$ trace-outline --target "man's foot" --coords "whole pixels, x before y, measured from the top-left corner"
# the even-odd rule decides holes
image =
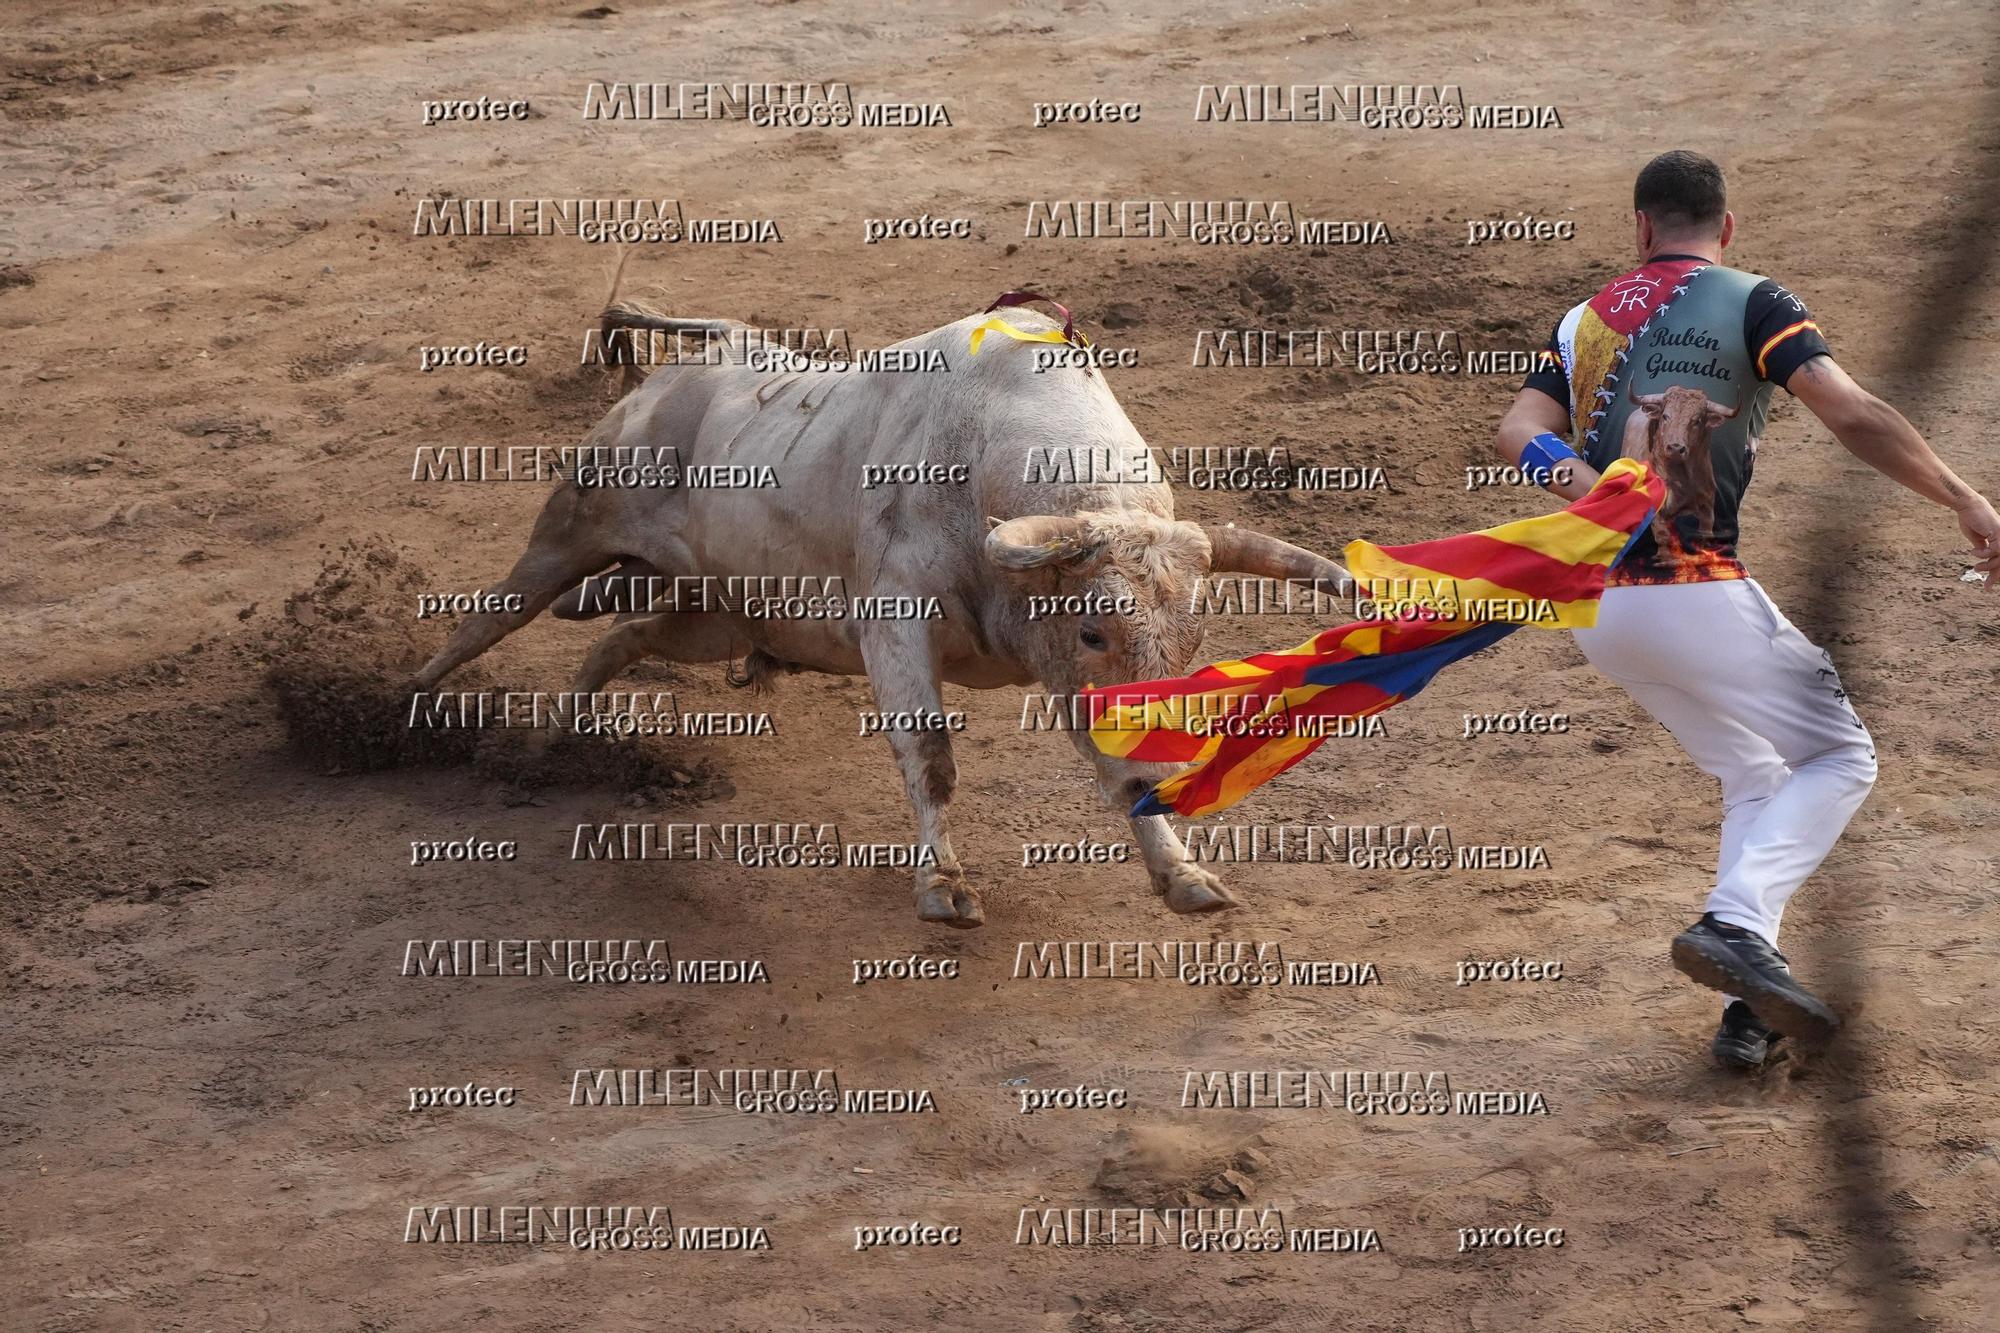
[[[1675,966],[1690,978],[1713,989],[1740,997],[1758,1019],[1775,1031],[1811,1044],[1829,1041],[1841,1025],[1837,1014],[1792,979],[1786,960],[1757,933],[1718,921],[1711,913],[1675,938],[1670,951]]]
[[[1765,1026],[1742,1000],[1735,1000],[1725,1008],[1720,1025],[1711,1044],[1711,1052],[1722,1064],[1745,1069],[1759,1068],[1767,1061],[1774,1046],[1783,1039],[1783,1035]]]

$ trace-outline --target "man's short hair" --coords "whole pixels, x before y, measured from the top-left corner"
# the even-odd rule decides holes
[[[1713,160],[1688,150],[1674,150],[1655,157],[1640,172],[1634,186],[1634,208],[1651,218],[1656,229],[1672,234],[1691,231],[1719,229],[1727,209],[1723,172]]]

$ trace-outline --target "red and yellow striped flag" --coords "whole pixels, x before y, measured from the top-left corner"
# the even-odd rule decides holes
[[[1193,818],[1226,808],[1309,754],[1334,730],[1329,719],[1376,714],[1418,693],[1443,666],[1485,648],[1523,625],[1571,629],[1592,626],[1608,573],[1647,525],[1663,499],[1665,484],[1636,459],[1615,461],[1590,492],[1561,511],[1470,534],[1392,548],[1354,541],[1345,551],[1349,569],[1377,607],[1394,613],[1322,631],[1293,649],[1213,664],[1188,676],[1085,690],[1093,742],[1105,753],[1140,761],[1192,764],[1161,783],[1134,807],[1134,815],[1176,813]]]

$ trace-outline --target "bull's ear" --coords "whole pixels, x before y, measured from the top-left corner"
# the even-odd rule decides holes
[[[1102,543],[1090,541],[1085,521],[1075,516],[1036,515],[1002,521],[989,518],[990,529],[985,542],[986,558],[998,568],[1015,573],[1057,565],[1072,570],[1079,566],[1094,563],[1102,553]]]

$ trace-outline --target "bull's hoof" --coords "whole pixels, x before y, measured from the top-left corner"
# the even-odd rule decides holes
[[[966,929],[981,927],[985,922],[983,905],[977,892],[965,884],[962,879],[944,879],[940,878],[920,887],[917,893],[917,909],[920,920]]]
[[[1179,862],[1163,875],[1156,873],[1153,877],[1154,886],[1161,894],[1170,910],[1179,914],[1197,914],[1228,909],[1239,905],[1238,901],[1216,876],[1192,862]]]

